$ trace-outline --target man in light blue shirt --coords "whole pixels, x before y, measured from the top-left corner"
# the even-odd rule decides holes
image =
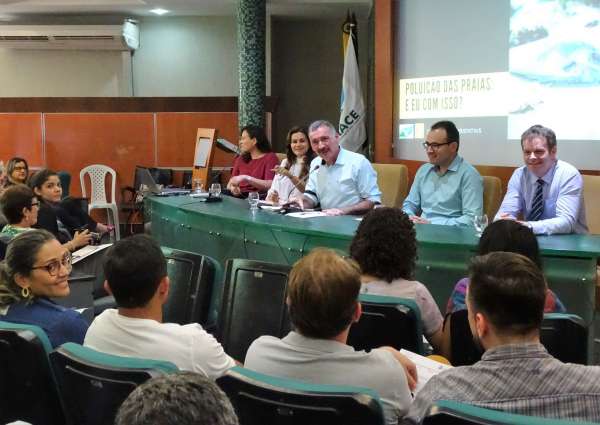
[[[408,214],[413,222],[460,226],[471,226],[473,222],[473,217],[483,214],[483,184],[481,176],[475,168],[466,162],[457,154],[459,146],[460,135],[454,123],[447,121],[440,121],[432,126],[423,145],[430,162],[421,166],[417,172],[409,193],[403,204],[402,210]]]
[[[312,123],[309,128],[309,137],[312,148],[319,156],[311,162],[308,181],[303,197],[292,200],[305,208],[311,208],[320,205],[324,212],[329,215],[361,214],[366,212],[381,202],[381,193],[377,184],[377,175],[371,164],[363,155],[342,149],[339,144],[339,136],[334,126],[327,121],[320,120]]]
[[[531,228],[535,234],[554,234],[587,233],[588,229],[586,222],[583,195],[583,181],[578,169],[563,161],[557,160],[557,147],[556,134],[550,129],[537,124],[522,133],[521,144],[526,165],[515,170],[508,184],[507,192],[497,214],[495,219],[511,219],[519,221]]]

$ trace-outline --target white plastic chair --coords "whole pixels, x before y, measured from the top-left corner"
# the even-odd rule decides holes
[[[94,164],[83,168],[80,172],[80,180],[83,198],[87,198],[85,182],[85,175],[89,173],[91,184],[91,191],[90,200],[88,206],[88,213],[95,209],[106,209],[113,213],[111,221],[111,214],[107,214],[108,223],[114,225],[115,231],[115,239],[120,241],[120,234],[118,208],[115,201],[116,172],[111,168],[107,166],[99,164]],[[106,190],[105,183],[107,173],[112,176],[110,203],[106,197]]]

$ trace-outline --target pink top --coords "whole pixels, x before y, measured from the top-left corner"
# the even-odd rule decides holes
[[[235,159],[233,167],[232,176],[245,175],[264,180],[273,180],[274,176],[273,168],[280,163],[276,154],[272,152],[268,152],[263,157],[256,159],[251,159],[248,163],[244,162],[241,156],[239,156]],[[242,193],[245,193],[258,190],[246,182],[242,182],[239,187]]]

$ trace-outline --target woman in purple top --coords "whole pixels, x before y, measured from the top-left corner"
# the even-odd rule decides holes
[[[72,268],[70,252],[47,231],[38,229],[25,232],[12,239],[8,246],[5,259],[0,264],[0,321],[40,326],[46,333],[54,348],[66,342],[73,342],[82,344],[88,327],[87,323],[78,312],[66,308],[54,303],[50,298],[59,298],[68,296],[70,292],[68,278]]]

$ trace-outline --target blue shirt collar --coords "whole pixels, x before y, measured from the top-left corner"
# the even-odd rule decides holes
[[[463,159],[457,154],[449,166],[447,170],[448,171],[456,172],[459,168],[462,163]],[[433,167],[436,172],[438,172],[440,168],[440,167],[436,165]]]
[[[553,165],[541,179],[545,182],[545,184],[549,186],[552,182],[554,176],[558,161],[556,161]],[[527,173],[528,173],[528,181],[530,185],[533,185],[537,182],[538,178],[534,173],[530,172],[526,165],[525,165]]]

